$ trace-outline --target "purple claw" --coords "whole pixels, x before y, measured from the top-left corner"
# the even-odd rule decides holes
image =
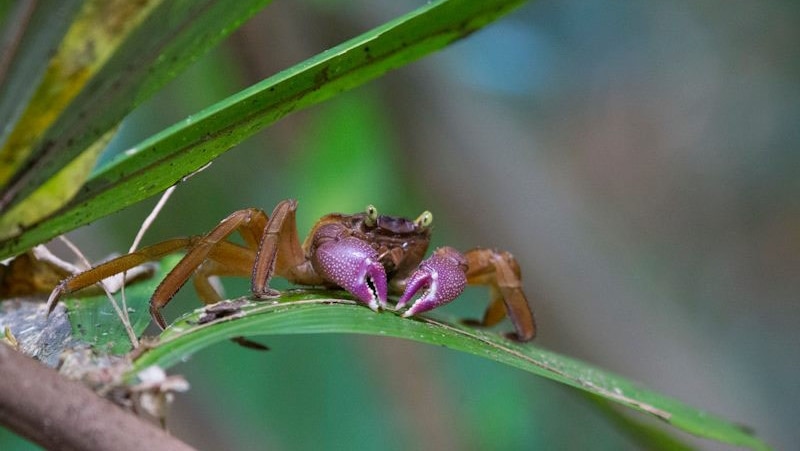
[[[375,311],[381,307],[386,308],[387,290],[387,278],[384,267],[379,261],[377,252],[362,240],[351,237],[347,237],[333,241],[329,241],[319,246],[316,251],[315,269],[325,279],[343,288]]]
[[[422,295],[402,316],[407,317],[431,310],[450,302],[461,294],[467,282],[465,273],[467,266],[466,260],[461,253],[450,247],[444,247],[436,250],[432,256],[422,262],[414,273],[407,279],[405,291],[398,302],[396,308],[400,309],[420,290],[424,290]]]

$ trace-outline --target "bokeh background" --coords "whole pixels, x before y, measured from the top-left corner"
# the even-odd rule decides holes
[[[777,449],[794,449],[800,441],[800,305],[800,4],[792,1],[706,1],[690,2],[532,2],[501,21],[446,50],[314,108],[292,115],[222,156],[211,167],[181,185],[146,237],[146,242],[205,232],[234,209],[257,206],[269,211],[281,198],[297,197],[301,235],[322,215],[330,211],[355,212],[372,202],[384,213],[415,217],[426,208],[434,213],[435,245],[494,246],[510,250],[518,257],[540,327],[536,344],[622,374],[650,388],[752,427]],[[269,337],[270,353],[257,353],[224,342],[174,368],[192,383],[192,391],[177,398],[167,422],[174,433],[200,449],[474,449],[637,449],[639,445],[578,391],[488,361],[430,346],[377,337],[327,335]],[[418,6],[420,1],[277,1],[135,112],[112,145],[117,151],[261,79]],[[70,235],[93,259],[127,248],[155,198]],[[447,312],[477,317],[485,306],[486,291],[475,287]],[[186,289],[166,313],[169,318],[197,305]],[[248,281],[225,281],[229,295],[246,294]],[[680,438],[705,450],[727,447],[679,434]]]

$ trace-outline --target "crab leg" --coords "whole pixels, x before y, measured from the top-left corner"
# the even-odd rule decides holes
[[[213,229],[194,243],[184,257],[161,282],[153,294],[150,301],[150,314],[163,329],[166,325],[160,311],[209,256],[214,257],[213,251],[229,236],[238,230],[247,244],[253,247],[256,238],[264,228],[267,221],[266,214],[261,210],[251,208],[236,211],[223,220]]]
[[[291,282],[308,285],[319,285],[324,281],[316,275],[301,246],[297,235],[296,216],[297,200],[289,199],[280,202],[274,209],[264,230],[252,270],[251,290],[256,297],[264,298],[276,295],[275,291],[269,288],[269,282],[272,276],[277,273]]]
[[[196,269],[192,277],[194,287],[201,301],[206,305],[218,302],[223,299],[220,293],[211,284],[211,277],[225,276],[248,277],[251,273],[256,251],[251,248],[246,248],[230,242],[222,241],[217,244],[210,253],[209,258]]]
[[[481,326],[491,326],[497,324],[506,314],[510,318],[517,332],[511,337],[519,341],[530,341],[536,336],[536,325],[530,306],[522,289],[520,269],[516,259],[508,252],[482,248],[476,248],[465,253],[469,268],[466,274],[469,285],[487,285],[490,289],[491,302],[482,320],[475,323]]]
[[[90,286],[104,279],[131,269],[149,261],[155,261],[167,255],[186,248],[190,249],[188,253],[165,278],[158,287],[151,298],[150,305],[151,314],[156,322],[163,328],[167,325],[159,311],[174,295],[189,278],[193,277],[195,287],[201,300],[207,304],[219,301],[220,296],[208,281],[208,277],[222,275],[245,276],[250,274],[258,240],[258,235],[266,222],[266,215],[258,209],[239,210],[228,217],[207,235],[173,239],[142,248],[133,253],[121,256],[63,280],[53,291],[48,300],[48,311],[52,310],[61,296]],[[223,240],[238,229],[244,240],[251,248],[246,248]],[[264,216],[263,220],[258,219],[259,214]]]
[[[496,324],[508,315],[517,331],[510,337],[519,341],[528,341],[534,338],[536,331],[533,315],[521,286],[519,265],[511,254],[491,249],[473,249],[462,255],[453,248],[445,247],[436,250],[433,255],[421,263],[418,268],[406,281],[405,291],[398,301],[397,308],[402,308],[417,292],[422,291],[422,295],[402,316],[407,317],[428,311],[448,303],[455,299],[463,290],[466,285],[484,285],[489,286],[491,301],[481,321],[468,321],[476,325],[489,327]]]
[[[51,293],[47,303],[47,312],[51,312],[62,295],[77,291],[95,284],[105,279],[133,268],[147,262],[157,260],[169,254],[190,246],[198,237],[191,238],[178,238],[166,241],[142,248],[133,253],[121,256],[69,277],[60,282]]]

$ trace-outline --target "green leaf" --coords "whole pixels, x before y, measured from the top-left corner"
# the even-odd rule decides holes
[[[82,6],[47,67],[25,110],[15,117],[13,128],[0,147],[0,181],[3,185],[0,195],[0,238],[11,238],[59,208],[74,195],[86,179],[104,140],[112,129],[136,106],[158,89],[206,50],[213,46],[263,6],[269,0],[245,0],[234,2],[219,0],[157,0],[146,2],[130,2],[126,0],[87,0]],[[64,168],[88,150],[93,150],[92,160],[72,165],[72,175],[63,174]],[[56,173],[61,173],[61,183],[44,186]],[[38,189],[36,200],[26,203]]]
[[[128,206],[155,194],[176,183],[254,133],[290,113],[320,102],[341,92],[363,84],[394,68],[404,65],[470,34],[521,4],[522,0],[494,0],[478,2],[471,0],[444,0],[426,5],[406,15],[391,21],[263,81],[163,131],[126,152],[125,156],[94,174],[73,200],[53,216],[30,227],[23,235],[0,242],[0,257],[10,255]]]
[[[41,2],[1,2],[2,14],[0,21],[0,47],[5,51],[0,57],[0,124],[5,124],[0,129],[0,144],[5,141],[14,124],[22,113],[45,71],[54,49],[56,49],[69,26],[75,13],[83,0],[64,0],[45,4]]]
[[[512,366],[588,392],[614,402],[651,415],[689,433],[706,438],[756,449],[769,449],[766,444],[739,426],[675,400],[645,389],[623,378],[574,359],[528,344],[515,343],[491,333],[426,317],[404,318],[391,311],[385,311],[377,314],[351,300],[339,297],[334,291],[294,290],[281,295],[278,302],[245,302],[237,314],[204,324],[197,325],[204,309],[199,309],[180,318],[163,333],[158,344],[135,360],[131,376],[151,365],[168,368],[207,346],[233,337],[280,334],[350,333],[397,337],[462,351]],[[244,302],[246,297],[232,302]]]

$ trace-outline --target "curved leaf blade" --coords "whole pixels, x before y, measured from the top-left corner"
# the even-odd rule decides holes
[[[766,444],[740,427],[725,420],[691,407],[679,401],[645,389],[619,376],[571,358],[527,344],[519,344],[490,333],[426,317],[407,319],[387,310],[377,314],[351,300],[331,296],[333,292],[305,290],[294,290],[281,295],[279,303],[253,302],[245,304],[237,315],[198,326],[203,308],[180,318],[163,333],[158,344],[135,360],[131,376],[152,364],[167,368],[181,361],[190,355],[214,343],[238,336],[248,336],[282,334],[354,333],[396,337],[462,351],[512,366],[588,392],[608,400],[654,416],[682,430],[701,437],[756,449],[769,449]]]
[[[468,0],[442,0],[424,6],[406,15],[391,21],[263,81],[171,127],[143,142],[92,176],[74,199],[54,215],[33,226],[20,236],[0,242],[0,256],[10,255],[147,198],[178,182],[249,136],[290,113],[320,102],[341,92],[363,84],[390,70],[406,64],[468,35],[520,5],[524,0],[490,0],[479,2]]]

